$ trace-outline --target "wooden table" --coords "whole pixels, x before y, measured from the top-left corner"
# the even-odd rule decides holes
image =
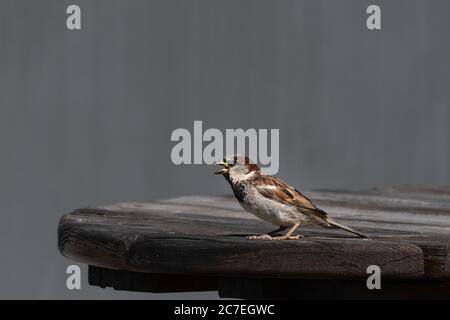
[[[242,210],[236,200],[229,196],[190,196],[147,203],[121,203],[104,207],[79,209],[61,218],[59,228],[59,249],[63,255],[75,261],[89,264],[89,281],[91,285],[114,288],[120,290],[155,292],[178,292],[218,290],[220,297],[249,298],[365,298],[371,299],[422,298],[450,298],[450,259],[448,252],[450,241],[450,189],[414,188],[405,187],[357,192],[331,191],[304,192],[333,217],[371,237],[367,239],[358,239],[342,231],[317,228],[303,228],[299,231],[305,238],[288,241],[249,240],[244,236],[271,231],[274,227]],[[378,265],[381,269],[381,290],[368,290],[366,284],[368,265]]]

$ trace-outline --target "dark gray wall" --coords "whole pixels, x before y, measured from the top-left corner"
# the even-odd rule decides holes
[[[450,183],[449,159],[450,1],[385,1],[239,0],[27,1],[3,0],[0,4],[0,137],[1,154],[0,213],[0,298],[105,298],[216,297],[215,293],[159,296],[115,292],[88,287],[84,276],[82,293],[65,290],[65,267],[72,262],[59,255],[56,245],[57,222],[61,214],[81,206],[105,204],[126,200],[141,201],[187,194],[217,194],[230,192],[224,182],[211,174],[206,166],[173,166],[170,161],[170,132],[179,127],[192,128],[193,120],[202,120],[205,128],[280,128],[280,177],[302,188],[340,188],[353,189],[408,184],[446,185]],[[382,31],[371,32],[365,28],[365,9],[373,2],[382,6]],[[82,31],[67,31],[65,8],[74,2],[82,8]]]

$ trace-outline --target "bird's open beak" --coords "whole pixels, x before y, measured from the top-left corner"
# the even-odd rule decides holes
[[[222,161],[214,164],[216,165],[220,165],[224,167],[220,170],[213,173],[215,174],[224,174],[228,173],[229,167],[230,166],[226,163]]]

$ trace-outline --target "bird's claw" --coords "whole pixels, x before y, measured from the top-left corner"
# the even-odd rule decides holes
[[[300,235],[294,235],[286,236],[288,235],[278,236],[271,236],[267,234],[264,234],[260,235],[256,235],[248,236],[247,238],[251,240],[297,240],[299,239],[304,237]]]
[[[282,236],[272,237],[272,240],[297,240],[303,237],[304,236],[298,235],[293,235],[289,236]]]

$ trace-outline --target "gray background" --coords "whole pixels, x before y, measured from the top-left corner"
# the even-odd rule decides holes
[[[174,166],[170,160],[170,134],[175,128],[184,127],[192,130],[193,120],[203,120],[204,128],[280,128],[280,177],[301,188],[354,189],[409,184],[440,186],[450,183],[449,159],[450,1],[390,1],[234,0],[32,1],[2,0],[0,5],[0,120],[1,171],[0,196],[0,298],[118,298],[217,297],[216,293],[168,295],[134,294],[88,287],[85,267],[82,292],[68,292],[65,287],[65,267],[72,263],[58,254],[56,234],[58,220],[61,214],[82,206],[108,204],[125,200],[142,201],[188,194],[229,194],[228,186],[205,166]],[[374,2],[382,7],[382,31],[370,31],[365,28],[366,7]],[[67,31],[65,8],[72,3],[80,4],[82,11],[82,31]]]

